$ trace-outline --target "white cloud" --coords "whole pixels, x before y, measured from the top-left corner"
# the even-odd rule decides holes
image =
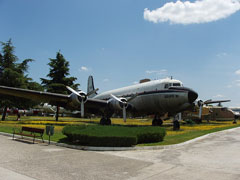
[[[240,87],[240,80],[236,80],[235,83],[235,85]]]
[[[240,75],[240,69],[236,71],[235,72],[236,75]]]
[[[80,71],[89,71],[89,68],[88,68],[84,66],[83,65],[80,69]]]
[[[146,70],[145,72],[148,74],[155,74],[162,75],[167,74],[167,70],[163,69],[161,70]]]
[[[234,80],[233,82],[226,86],[226,88],[229,88],[240,87],[240,80]]]
[[[226,52],[221,53],[217,54],[218,59],[219,58],[222,58],[228,55]]]
[[[109,80],[110,79],[107,78],[103,79],[103,82],[109,82]]]
[[[220,94],[216,94],[218,95],[213,96],[213,98],[223,98],[224,96]]]
[[[146,8],[144,10],[144,19],[155,23],[164,22],[169,22],[172,24],[189,24],[202,23],[206,23],[219,20],[220,19],[226,18],[231,15],[240,10],[240,0],[196,0],[195,2],[185,1],[183,2],[179,0],[176,2],[170,2],[155,10],[150,10]]]

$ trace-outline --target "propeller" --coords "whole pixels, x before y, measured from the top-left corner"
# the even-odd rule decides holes
[[[84,117],[84,99],[85,101],[87,97],[99,90],[98,88],[94,90],[89,92],[89,93],[86,94],[86,93],[82,91],[78,92],[71,88],[72,87],[66,86],[66,88],[74,94],[81,98],[81,103],[80,101],[81,105],[81,117]]]
[[[66,86],[67,89],[78,96],[81,97],[81,95],[76,91],[70,87],[68,86]]]
[[[127,100],[124,98],[121,99],[112,94],[110,96],[114,99],[120,103],[123,109],[123,118],[125,123],[126,121],[126,109],[128,105],[128,102],[132,101],[133,99],[137,97],[137,94],[136,94]]]
[[[52,108],[52,107],[48,108],[55,113],[57,112]]]

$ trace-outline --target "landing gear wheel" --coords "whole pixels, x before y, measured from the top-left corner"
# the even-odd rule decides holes
[[[109,118],[106,119],[106,124],[104,125],[111,125],[111,119]]]
[[[161,126],[163,123],[162,119],[153,119],[152,124],[152,126]]]
[[[101,118],[100,123],[100,125],[105,125],[106,118],[105,120],[105,118]]]
[[[101,118],[100,123],[100,125],[111,125],[111,119],[109,118]]]
[[[179,121],[175,120],[177,121],[173,121],[173,130],[179,130],[180,129],[180,125]]]

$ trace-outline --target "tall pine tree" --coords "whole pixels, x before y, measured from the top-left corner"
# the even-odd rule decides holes
[[[42,84],[44,87],[48,92],[64,94],[68,94],[66,87],[67,86],[69,86],[73,88],[73,89],[77,89],[79,85],[80,84],[74,84],[74,80],[75,81],[78,79],[75,77],[67,77],[69,74],[69,63],[60,52],[57,52],[56,59],[51,59],[50,57],[50,61],[48,64],[50,67],[50,73],[46,76],[50,78],[49,79],[41,78]],[[56,120],[57,122],[58,118],[58,111],[59,107],[57,107]]]
[[[25,88],[29,89],[40,90],[42,89],[40,85],[41,84],[35,83],[37,82],[32,82],[32,79],[27,77],[26,73],[28,68],[28,63],[34,61],[31,59],[27,59],[21,62],[22,63],[17,63],[18,59],[14,54],[14,50],[15,48],[12,44],[11,38],[10,40],[5,43],[6,42],[1,42],[2,46],[2,53],[0,53],[0,84],[6,86],[21,88]],[[2,116],[2,120],[5,120],[6,112],[8,107],[11,108],[15,107],[16,108],[27,108],[36,103],[34,102],[20,98],[13,97],[11,96],[1,95],[0,98],[0,103],[1,107],[5,107]]]

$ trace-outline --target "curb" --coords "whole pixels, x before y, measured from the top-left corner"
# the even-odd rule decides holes
[[[50,141],[50,145],[54,145],[58,146],[63,147],[74,149],[92,151],[124,151],[143,150],[155,150],[166,149],[170,149],[178,147],[192,143],[198,141],[205,139],[205,138],[213,136],[217,134],[220,134],[233,131],[237,129],[240,129],[240,127],[236,127],[236,128],[229,129],[216,132],[204,135],[193,139],[182,143],[170,145],[149,146],[144,146],[126,147],[96,147],[88,146],[70,145],[62,143],[58,143],[53,141]],[[12,134],[8,133],[0,132],[0,135],[11,137],[12,137]],[[32,138],[26,137],[23,138],[25,139],[32,140]],[[48,144],[49,141],[47,140],[43,140],[45,141],[43,142]],[[21,136],[17,135],[14,136],[21,139]],[[35,139],[35,141],[41,140],[39,139]]]

